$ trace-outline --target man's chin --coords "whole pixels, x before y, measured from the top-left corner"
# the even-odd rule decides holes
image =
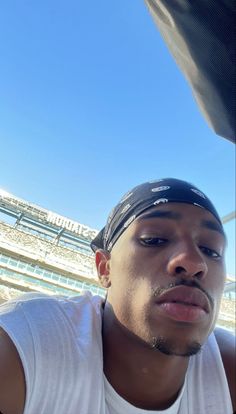
[[[200,352],[202,345],[199,343],[195,341],[189,342],[184,344],[182,343],[180,344],[177,340],[173,340],[165,338],[161,336],[157,337],[153,337],[150,344],[151,344],[152,348],[157,350],[166,355],[172,356],[189,357],[195,355]]]

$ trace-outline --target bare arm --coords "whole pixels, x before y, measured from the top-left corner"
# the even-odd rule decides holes
[[[236,374],[235,370],[236,364],[236,339],[233,335],[222,329],[216,328],[214,332],[221,354],[229,386],[233,408],[236,412]]]
[[[7,334],[0,328],[0,413],[5,414],[23,414],[25,399],[25,395],[26,391],[24,373],[20,358],[16,349],[13,343]]]

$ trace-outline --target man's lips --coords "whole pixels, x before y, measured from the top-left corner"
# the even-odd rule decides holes
[[[171,288],[164,292],[157,298],[156,302],[157,304],[172,303],[176,303],[188,306],[194,306],[200,308],[207,313],[211,312],[210,311],[210,303],[207,297],[200,289],[191,287],[183,286],[175,286],[177,287]]]

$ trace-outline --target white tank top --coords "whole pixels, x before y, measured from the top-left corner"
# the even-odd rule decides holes
[[[182,397],[184,392],[186,380],[183,387],[177,399],[173,405],[167,409],[159,411],[147,410],[142,409],[135,407],[122,398],[117,393],[113,388],[104,375],[105,391],[106,406],[107,410],[107,414],[119,414],[123,413],[128,414],[159,414],[157,413],[164,414],[178,414]]]
[[[85,295],[73,298],[56,297],[50,297],[40,294],[27,294],[19,299],[8,302],[0,306],[0,326],[8,333],[15,345],[21,358],[25,374],[27,392],[24,414],[163,414],[232,414],[233,411],[226,376],[217,343],[212,333],[198,355],[191,357],[184,385],[178,398],[172,406],[166,410],[158,411],[148,411],[136,408],[119,396],[104,377],[103,370],[102,338],[101,334],[102,320],[102,298],[92,296],[87,292]]]

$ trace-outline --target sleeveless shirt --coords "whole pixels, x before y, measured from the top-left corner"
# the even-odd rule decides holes
[[[102,304],[104,299],[87,292],[83,295],[71,298],[61,297],[51,297],[41,294],[31,293],[5,303],[0,306],[0,325],[9,335],[16,347],[20,356],[24,370],[26,383],[26,400],[24,414],[159,414],[232,414],[233,410],[226,376],[218,346],[213,333],[209,336],[200,353],[190,358],[184,386],[177,399],[170,408],[160,411],[148,411],[134,407],[118,395],[106,379],[103,373],[102,324]]]

